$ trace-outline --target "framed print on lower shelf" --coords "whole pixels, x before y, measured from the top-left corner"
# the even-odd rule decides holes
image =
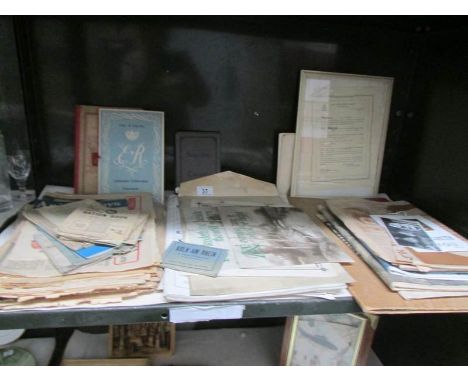
[[[378,191],[389,115],[393,82],[392,78],[348,74],[308,71],[302,70],[301,74],[291,188],[291,196],[302,197],[337,197],[344,196],[367,197],[376,195]]]
[[[362,314],[333,314],[329,315],[295,316],[287,318],[283,341],[280,364],[290,366],[342,366],[365,365],[367,360],[378,319],[377,316],[370,316]]]
[[[109,343],[108,341],[109,356],[113,358],[121,358],[150,357],[156,355],[173,355],[175,351],[176,331],[176,324],[168,322],[150,322],[146,323],[119,325],[113,325],[109,326]]]

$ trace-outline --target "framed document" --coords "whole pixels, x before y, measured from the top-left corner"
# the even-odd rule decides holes
[[[153,194],[154,199],[162,203],[164,190],[164,113],[155,111],[99,109],[99,151],[98,186],[99,193],[114,193],[149,192]]]
[[[328,315],[294,316],[288,318],[285,327],[280,364],[290,366],[343,366],[366,365],[378,319],[377,316],[369,316],[362,314],[332,314]]]
[[[393,78],[308,71],[301,71],[299,98],[291,189],[291,196],[308,197],[329,197],[348,196],[365,197],[374,196],[378,192],[393,84]]]

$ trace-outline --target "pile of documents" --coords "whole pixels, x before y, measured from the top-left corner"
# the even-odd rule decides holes
[[[158,287],[161,271],[159,267],[160,259],[157,243],[156,217],[151,194],[126,194],[70,195],[57,193],[44,195],[36,208],[25,208],[21,216],[0,235],[0,308],[29,308],[59,306],[72,306],[82,303],[98,304],[121,301],[126,298],[154,291]]]
[[[353,281],[340,264],[352,262],[351,258],[340,249],[337,244],[327,238],[316,224],[301,210],[291,207],[274,207],[267,205],[272,199],[272,195],[267,195],[267,203],[262,206],[261,196],[255,194],[254,205],[249,205],[249,196],[255,193],[251,190],[255,185],[251,178],[245,192],[249,194],[241,200],[241,195],[232,204],[228,201],[233,198],[218,196],[218,202],[213,204],[213,197],[205,204],[202,199],[188,196],[171,198],[167,203],[168,215],[167,231],[172,232],[176,231],[180,234],[171,238],[168,243],[176,241],[176,245],[172,244],[170,253],[171,263],[175,263],[172,250],[179,248],[180,256],[176,267],[168,265],[165,270],[163,283],[165,298],[171,301],[216,301],[237,299],[266,298],[297,298],[315,296],[333,299],[337,297],[348,296],[347,284]],[[210,264],[215,267],[215,256],[222,256],[226,251],[228,256],[223,257],[222,265],[216,274],[207,275],[206,271],[210,269]],[[206,261],[201,261],[200,246],[209,247],[201,250],[206,253]],[[205,184],[215,183],[205,179]],[[163,260],[163,266],[168,253],[168,249]]]
[[[468,296],[468,241],[419,209],[404,201],[381,201],[353,198],[327,200],[319,209],[319,217],[372,268],[391,290],[397,292],[405,299],[415,299]]]

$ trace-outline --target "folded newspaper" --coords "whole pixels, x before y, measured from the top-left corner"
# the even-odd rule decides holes
[[[90,242],[117,246],[124,244],[135,245],[139,239],[139,236],[149,215],[143,212],[133,211],[127,208],[111,208],[89,199],[86,199],[71,212],[57,228],[57,234],[63,238],[80,241],[92,241]]]

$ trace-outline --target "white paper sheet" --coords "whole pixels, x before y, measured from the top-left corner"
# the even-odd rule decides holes
[[[245,305],[233,305],[229,306],[212,306],[190,307],[174,308],[169,310],[169,319],[172,323],[195,322],[225,319],[238,319],[242,318]]]
[[[336,290],[341,290],[346,288],[346,284],[342,283],[315,285],[302,286],[297,288],[277,289],[273,291],[269,290],[258,292],[238,293],[210,296],[192,296],[190,293],[190,274],[180,272],[166,269],[164,280],[164,293],[165,297],[168,301],[189,302],[217,301],[236,300],[270,297],[279,296],[285,296],[300,295],[312,293],[321,294],[321,293],[330,294]]]

